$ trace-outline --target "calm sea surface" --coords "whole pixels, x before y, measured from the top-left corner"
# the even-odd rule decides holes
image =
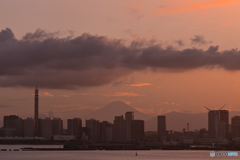
[[[221,156],[210,157],[210,151],[203,151],[183,150],[177,151],[155,150],[145,151],[147,150],[142,151],[107,151],[101,150],[103,151],[0,151],[0,160],[57,160],[167,160],[172,160],[176,159],[181,160],[194,160],[217,159],[240,159],[240,156],[234,157],[230,157],[226,156],[220,157]],[[56,147],[60,148],[63,146],[41,145],[43,146],[29,145],[0,145],[0,149],[18,149],[24,147],[37,147],[44,148],[42,147],[51,148],[56,148]],[[136,152],[138,153],[136,157]]]

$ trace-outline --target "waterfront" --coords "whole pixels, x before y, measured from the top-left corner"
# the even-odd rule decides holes
[[[133,151],[135,150],[127,151],[107,151],[103,150],[101,151],[2,151],[0,152],[1,156],[1,159],[8,160],[16,160],[14,159],[23,160],[76,160],[80,160],[78,159],[85,160],[124,160],[146,160],[144,159],[151,160],[166,160],[164,159],[172,160],[176,159],[181,160],[192,160],[213,159],[210,155],[210,151],[206,151],[180,150],[176,151],[170,150],[153,150]],[[19,145],[5,145],[0,145],[0,148],[7,147],[13,149],[19,147],[23,147]],[[222,159],[239,159],[239,157],[238,156],[234,157],[228,157],[224,156],[222,157],[218,156],[213,158]],[[137,152],[137,157],[136,155]]]
[[[7,149],[7,150],[11,149],[11,150],[15,149],[19,149],[20,150],[22,148],[63,148],[63,145],[33,145],[31,144],[27,145],[29,144],[23,145],[10,145],[6,144],[8,145],[0,145],[0,150],[3,149]]]

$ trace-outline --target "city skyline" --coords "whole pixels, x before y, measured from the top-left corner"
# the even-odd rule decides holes
[[[240,111],[239,96],[240,84],[239,60],[240,53],[237,49],[240,36],[238,32],[239,24],[235,19],[239,18],[239,7],[240,3],[236,0],[205,0],[201,1],[189,0],[178,1],[174,0],[152,1],[135,0],[127,1],[78,1],[74,0],[68,1],[32,1],[28,0],[21,2],[15,0],[11,2],[5,1],[0,2],[0,83],[0,116],[15,114],[25,118],[32,116],[32,90],[37,84],[41,91],[39,92],[41,109],[39,111],[41,117],[52,115],[66,119],[73,117],[99,109],[114,101],[123,101],[139,111],[151,116],[155,116],[174,112],[189,113],[194,114],[207,113],[203,106],[214,109],[223,104],[228,103],[225,109],[234,112]]]
[[[86,120],[86,122],[92,119],[99,121],[105,121],[111,123],[118,119],[124,118],[123,111],[125,114],[125,119],[128,121],[134,120],[134,111],[136,114],[137,120],[145,121],[145,131],[165,130],[163,132],[159,132],[160,136],[159,137],[163,136],[165,131],[168,125],[168,130],[173,130],[180,131],[169,127],[169,123],[167,126],[166,119],[166,115],[159,115],[152,117],[145,114],[135,109],[130,106],[125,102],[121,101],[115,101],[100,109],[99,108],[100,113],[91,114],[86,117],[79,116],[77,117],[70,117],[76,120],[80,119],[82,127],[82,122],[81,118]],[[228,136],[229,125],[228,125],[230,121],[233,117],[237,117],[236,114],[229,116],[229,110],[221,109],[227,105],[227,103],[218,110],[210,110],[209,108],[205,107],[209,111],[208,114],[208,129],[210,137],[215,135],[216,119],[221,123],[216,125],[225,128],[222,134]],[[33,116],[27,117],[26,120],[30,119],[34,121],[35,131],[35,136],[37,136],[39,128],[38,123],[40,123],[40,119],[62,119],[59,117],[55,117],[51,111],[47,116],[39,118],[38,106],[39,100],[39,94],[38,96],[39,91],[37,85],[34,91],[34,95]],[[189,122],[194,125],[193,131],[199,130],[207,127],[205,126],[195,126],[193,120],[186,117],[182,117],[182,120],[186,120],[187,126],[183,127],[183,123],[179,122],[179,117],[174,116],[168,117],[168,118],[172,119],[173,123],[177,125],[182,127],[180,130],[187,128],[187,132],[189,132]],[[16,115],[10,114],[8,115],[4,115],[3,122],[3,129],[6,125],[6,121],[5,117],[13,117],[13,120],[20,117]],[[63,128],[67,128],[69,130],[69,119],[63,119],[62,126]],[[197,121],[201,120],[201,124],[203,124],[204,119],[197,117]],[[156,128],[154,129],[148,126],[149,124],[156,125]],[[115,114],[109,114],[110,109],[115,110]],[[154,118],[157,123],[157,125],[153,123]],[[129,121],[126,125],[132,125]],[[120,115],[122,112],[122,116],[116,116],[117,114]],[[85,127],[88,124],[83,123]],[[115,115],[115,119],[113,119],[113,115]],[[162,126],[159,128],[159,124]],[[19,118],[22,119],[24,118]],[[147,128],[146,126],[147,123]]]
[[[125,111],[125,116],[120,113],[118,104],[121,103],[127,105],[123,102],[112,102],[112,103],[116,110],[117,115],[115,114],[113,123],[106,120],[100,121],[94,117],[85,120],[86,122],[84,126],[80,117],[76,118],[67,119],[67,128],[63,128],[63,120],[60,118],[52,117],[38,118],[39,102],[38,88],[36,87],[34,91],[34,103],[33,107],[34,113],[33,112],[34,118],[29,118],[24,119],[16,115],[5,115],[3,118],[4,122],[2,127],[0,129],[0,137],[1,143],[33,143],[37,141],[38,144],[43,143],[52,143],[56,142],[60,143],[64,143],[64,149],[69,149],[86,150],[89,148],[99,148],[94,145],[102,145],[100,148],[125,149],[133,149],[137,147],[126,145],[129,144],[145,143],[146,144],[138,148],[145,149],[155,148],[157,142],[159,150],[159,146],[168,148],[169,147],[177,146],[182,149],[191,147],[190,145],[196,144],[209,145],[208,147],[217,149],[223,146],[231,148],[231,144],[239,142],[240,136],[240,116],[231,117],[231,123],[229,123],[229,110],[222,110],[227,104],[223,105],[219,110],[210,110],[209,108],[205,107],[208,111],[208,130],[205,128],[199,128],[192,131],[190,129],[190,122],[187,123],[187,128],[182,128],[182,131],[176,131],[171,129],[167,130],[167,120],[166,115],[158,115],[155,120],[156,122],[157,131],[150,130],[146,130],[146,120],[141,119],[135,119],[135,115],[134,110],[130,111],[130,110]],[[174,123],[180,126],[179,122],[174,116]],[[112,144],[125,144],[120,147],[119,146],[115,146]],[[107,111],[111,108],[110,105],[105,107]],[[103,112],[105,117],[107,112]],[[198,119],[198,121],[203,121],[203,119]],[[205,149],[203,145],[201,149]]]
[[[75,119],[81,118],[87,120],[92,119],[96,119],[104,122],[105,121],[112,123],[115,121],[113,115],[121,114],[127,113],[131,113],[136,112],[136,119],[145,121],[145,131],[155,131],[159,130],[157,123],[160,121],[156,118],[160,116],[158,115],[156,116],[144,114],[144,113],[135,109],[127,104],[127,102],[121,100],[113,101],[107,105],[99,109],[94,110],[91,112],[87,112],[83,114],[76,113],[76,117],[75,115],[71,117],[66,118],[55,116],[53,112],[48,112],[48,115],[40,114],[39,117],[38,105],[39,101],[38,88],[37,85],[34,91],[33,98],[34,103],[32,107],[33,112],[32,116],[23,117],[17,114],[16,115],[22,119],[34,119],[35,130],[37,130],[39,121],[35,120],[37,119],[62,118],[62,122],[63,128],[68,128],[68,119],[71,118],[77,118]],[[206,113],[194,114],[189,113],[173,112],[168,113],[164,114],[165,120],[168,116],[169,120],[167,126],[165,121],[165,129],[167,127],[168,130],[178,131],[182,131],[184,129],[189,128],[189,123],[191,127],[191,130],[187,129],[189,131],[196,131],[204,128],[208,128],[210,134],[212,137],[215,128],[214,121],[215,117],[210,115],[214,115],[217,110],[213,110],[211,111],[207,108],[203,106],[205,108],[209,110],[207,119]],[[219,121],[220,125],[225,126],[225,128],[229,128],[226,124],[230,124],[233,117],[240,115],[240,112],[230,112],[224,109],[220,111]],[[6,115],[3,115],[4,119],[2,122],[0,119],[0,126],[3,122],[3,128],[5,125],[4,121]],[[11,113],[7,116],[15,116],[15,114]],[[83,121],[83,125],[86,126],[85,121]],[[222,133],[223,135],[227,135],[229,133]],[[227,104],[226,104],[220,108],[224,108]],[[223,132],[227,132],[227,129]],[[227,113],[227,117],[226,115],[225,111]],[[221,124],[223,122],[224,120],[224,124]],[[187,122],[187,127],[185,126]],[[132,116],[134,117],[134,113]],[[201,121],[198,120],[201,119]],[[213,113],[210,112],[215,112]]]
[[[229,110],[221,110],[226,104],[218,110],[212,110],[205,108],[209,110],[208,115],[208,130],[204,128],[192,131],[189,130],[189,123],[187,123],[187,129],[182,127],[182,132],[171,130],[166,130],[167,122],[165,114],[157,117],[157,133],[153,131],[146,131],[144,120],[136,119],[134,117],[134,111],[127,111],[125,115],[117,116],[115,114],[115,119],[113,123],[106,121],[101,122],[94,117],[90,119],[86,119],[85,127],[83,127],[81,118],[67,119],[67,129],[64,129],[63,124],[63,120],[60,118],[54,118],[46,117],[43,119],[36,119],[38,116],[38,89],[36,86],[34,98],[35,103],[33,108],[34,112],[34,119],[32,118],[23,119],[16,115],[10,115],[4,116],[4,124],[0,131],[0,139],[6,142],[10,139],[17,140],[32,140],[36,139],[43,140],[55,140],[53,141],[72,140],[89,142],[100,143],[111,143],[132,142],[130,143],[147,141],[152,142],[160,142],[164,145],[168,145],[168,143],[176,145],[181,144],[210,144],[216,140],[216,148],[218,148],[217,141],[221,138],[220,143],[228,144],[231,141],[238,141],[240,136],[239,127],[240,126],[239,119],[240,116],[231,117],[231,124],[229,124]],[[175,123],[180,124],[176,120]]]

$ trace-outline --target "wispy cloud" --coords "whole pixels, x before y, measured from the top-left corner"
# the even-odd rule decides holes
[[[143,113],[150,114],[156,113],[155,112],[155,110],[151,108],[149,109],[137,108],[133,108]]]
[[[76,105],[54,105],[51,107],[56,108],[63,108],[76,107],[80,107],[82,105],[78,104]]]
[[[178,109],[169,109],[168,111],[167,109],[165,113],[176,112],[180,112],[180,110]]]
[[[99,95],[100,94],[92,93],[80,93],[80,95],[85,96],[95,95]]]
[[[75,93],[72,93],[68,94],[61,95],[61,97],[69,98],[68,97],[76,95]]]
[[[153,84],[147,83],[136,83],[134,84],[126,84],[125,86],[138,87],[146,86],[151,85]]]
[[[107,96],[114,96],[118,97],[127,96],[144,96],[146,95],[142,95],[132,92],[115,92],[113,93],[98,93],[100,94],[94,93],[83,93],[79,95],[82,95],[87,96],[92,95]]]
[[[180,106],[180,104],[173,102],[163,102],[159,101],[158,103],[160,104],[169,105],[173,105]]]
[[[140,3],[135,6],[129,7],[128,8],[128,9],[130,13],[131,14],[135,16],[135,17],[139,19],[145,16],[144,15],[144,14],[139,11],[142,9],[142,3]]]
[[[6,100],[8,101],[25,101],[31,99],[29,98],[16,98],[12,99],[13,98]]]
[[[130,10],[133,12],[137,12],[141,9],[142,5],[142,3],[138,3],[140,4],[135,5],[137,6],[129,7],[129,11]]]
[[[137,110],[143,113],[154,116],[162,114],[163,110],[164,109],[152,108],[145,109],[141,108],[134,108]]]
[[[183,6],[171,7],[164,9],[163,8],[163,7],[158,8],[155,13],[155,14],[160,15],[164,15],[173,13],[177,13],[184,12],[193,11],[199,9],[215,6],[222,6],[232,4],[235,2],[236,3],[238,3],[238,1],[234,0],[217,0],[213,1],[204,3],[200,3],[191,5]]]
[[[132,102],[120,99],[114,99],[116,100],[112,100],[109,102],[121,101],[125,103],[126,104],[130,105],[131,103]]]
[[[70,105],[55,105],[51,107],[59,109],[62,111],[72,111],[77,110],[75,111],[88,110],[95,110],[100,108],[98,107],[94,107],[86,105],[80,104],[74,104]]]
[[[179,46],[184,46],[185,45],[183,41],[184,40],[179,40],[175,41],[178,45]]]
[[[203,35],[195,35],[195,37],[191,39],[192,43],[199,44],[200,45],[204,45],[210,43],[212,43],[212,41],[206,41]]]
[[[45,97],[53,97],[55,95],[53,95],[48,92],[40,92],[39,95]]]
[[[116,92],[114,93],[104,93],[100,95],[105,96],[146,96],[144,95],[140,95],[136,93],[132,92]]]

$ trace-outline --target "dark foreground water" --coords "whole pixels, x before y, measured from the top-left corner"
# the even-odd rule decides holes
[[[225,156],[219,157],[221,156],[210,157],[210,151],[204,151],[184,150],[174,151],[172,150],[168,151],[164,150],[160,150],[128,151],[107,151],[101,150],[103,151],[0,151],[0,159],[3,160],[59,160],[172,160],[176,159],[181,160],[194,160],[217,159],[240,159],[240,156],[232,156],[234,157]],[[22,146],[16,145],[12,146],[6,145],[0,145],[0,149],[6,148],[11,149],[16,149],[20,147],[32,147],[32,146]],[[56,146],[50,146],[45,145],[39,147],[52,147],[56,148]],[[59,148],[62,146],[57,146]],[[137,156],[135,155],[137,151]],[[34,147],[38,146],[33,146]]]

